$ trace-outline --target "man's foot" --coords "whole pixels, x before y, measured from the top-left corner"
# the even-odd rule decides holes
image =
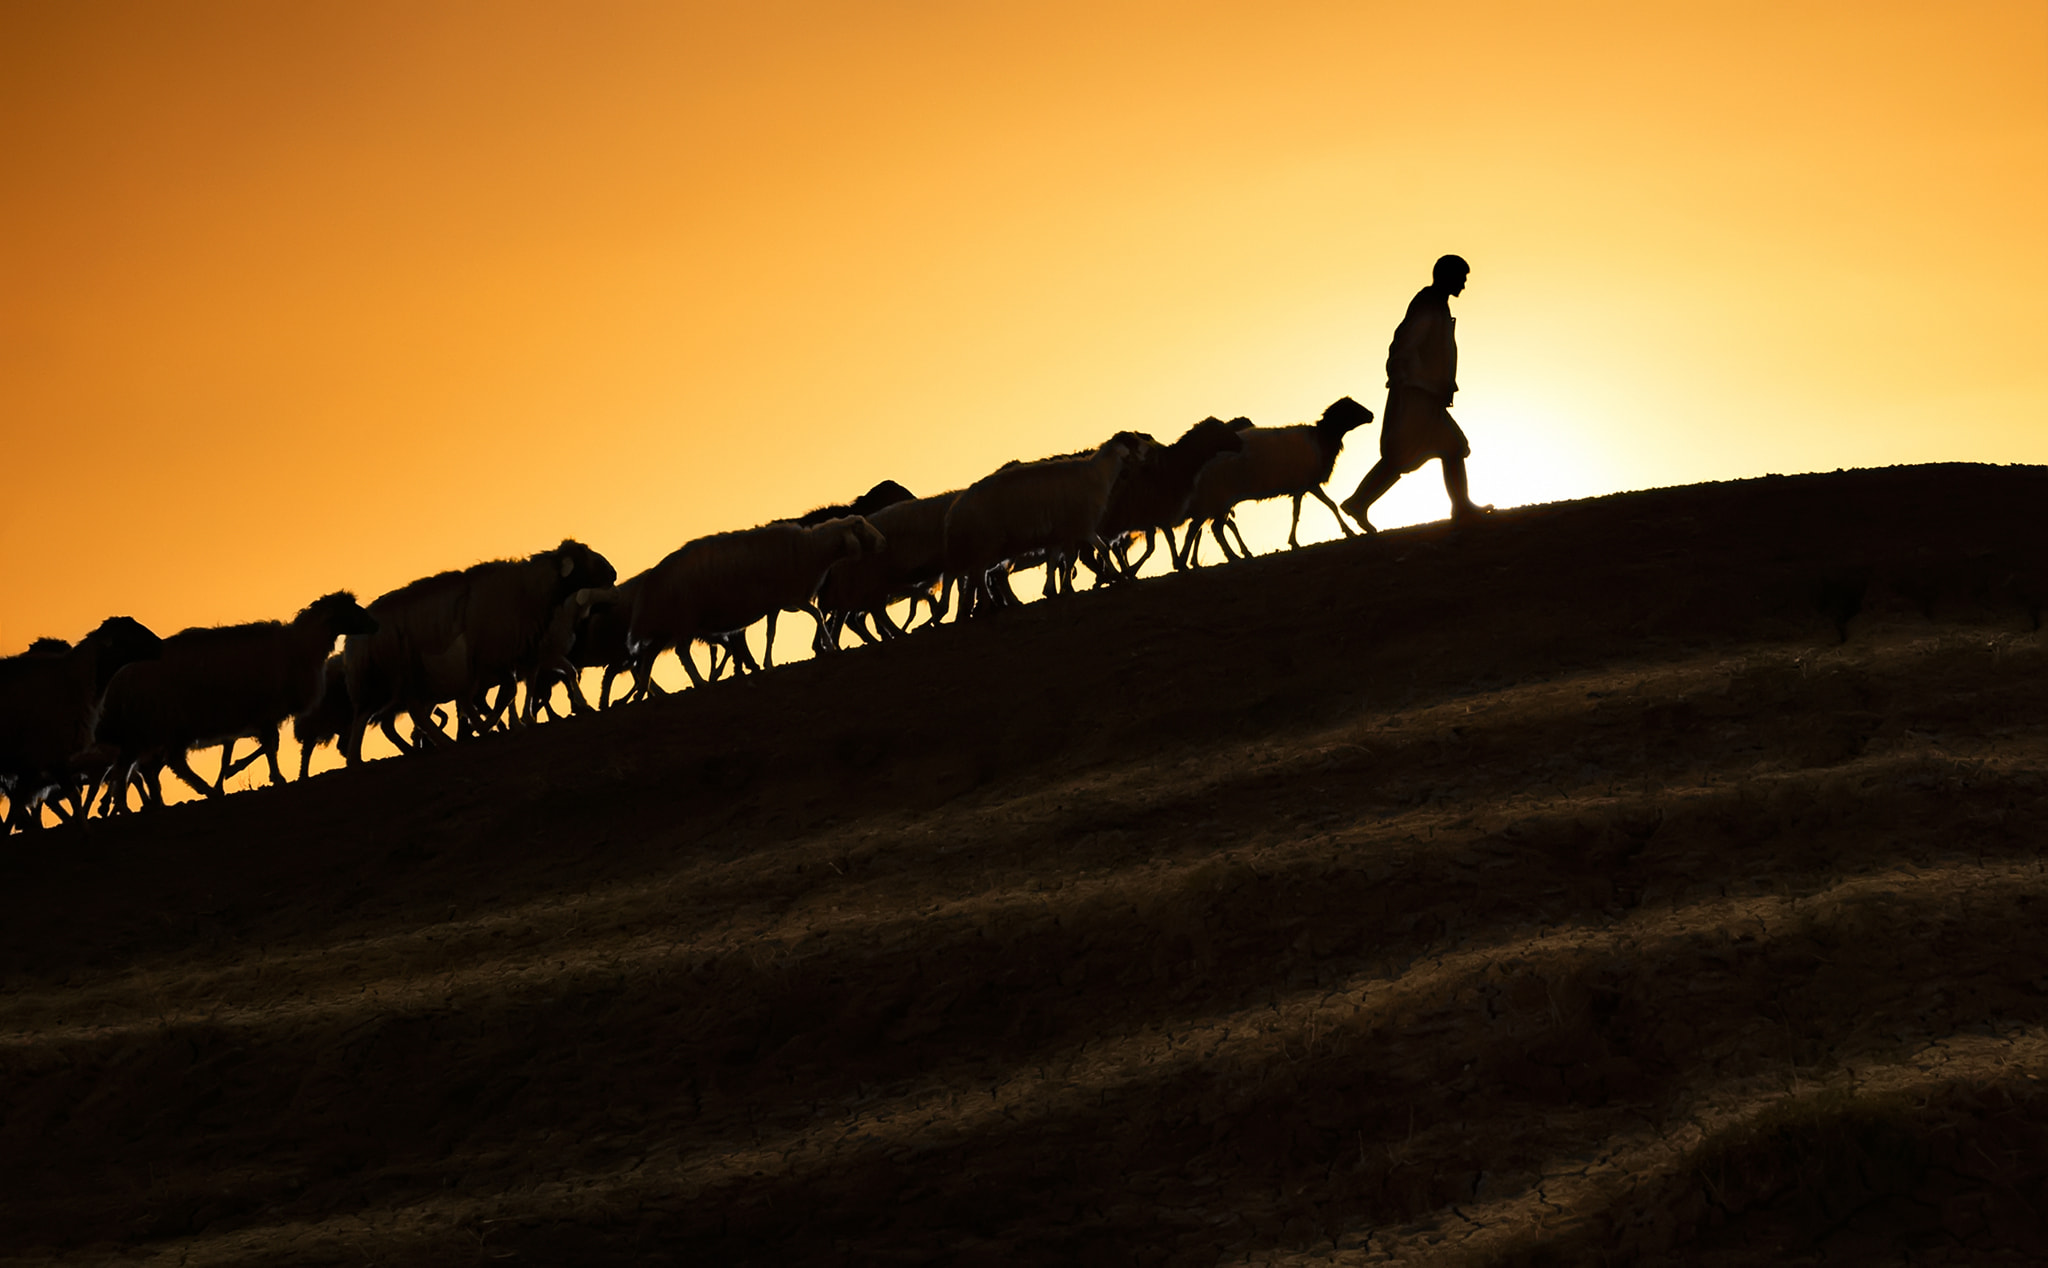
[[[1494,506],[1469,503],[1453,512],[1453,524],[1462,525],[1479,521],[1493,514]]]
[[[1367,507],[1359,502],[1359,498],[1355,496],[1339,503],[1339,509],[1356,521],[1368,536],[1377,534],[1378,530],[1369,522],[1366,513]]]

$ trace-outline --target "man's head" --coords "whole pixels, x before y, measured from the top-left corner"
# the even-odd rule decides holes
[[[1461,294],[1470,271],[1470,266],[1461,256],[1449,254],[1438,258],[1433,267],[1433,284],[1454,296]]]

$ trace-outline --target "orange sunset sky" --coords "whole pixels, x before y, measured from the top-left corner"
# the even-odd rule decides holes
[[[1438,253],[1463,253],[1474,271],[1457,311],[1473,493],[1500,506],[1744,475],[1940,460],[2048,463],[2048,3],[1997,3],[923,3],[6,3],[0,10],[0,414],[9,456],[0,654],[125,613],[158,630],[285,616],[328,589],[373,596],[419,575],[581,538],[630,574],[689,538],[847,499],[886,476],[925,494],[965,484],[1008,460],[1088,447],[1123,427],[1171,437],[1206,414],[1301,422],[1346,393],[1380,410],[1387,338]],[[1381,504],[1387,525],[1441,517],[1445,496],[1432,464]],[[1345,494],[1373,461],[1378,428],[1355,434],[1331,484]],[[1246,523],[1262,548],[1284,536],[1284,506]],[[1335,527],[1313,504],[1303,522],[1320,539]]]

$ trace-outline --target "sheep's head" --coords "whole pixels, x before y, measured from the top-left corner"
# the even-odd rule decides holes
[[[1129,430],[1117,432],[1098,452],[1107,451],[1113,447],[1121,449],[1126,460],[1141,458],[1157,446],[1157,441],[1149,434]]]
[[[883,480],[854,501],[852,508],[854,514],[865,516],[886,506],[901,502],[915,500],[915,495],[902,485],[892,480]]]
[[[838,559],[853,559],[880,554],[886,548],[886,540],[881,532],[863,517],[853,516],[834,522],[841,532],[837,553]]]
[[[1224,453],[1240,452],[1243,447],[1242,431],[1233,424],[1209,416],[1196,424],[1171,447],[1176,450],[1193,453],[1205,458]]]
[[[51,637],[39,637],[30,643],[24,654],[42,656],[51,656],[62,655],[70,651],[72,646],[67,640]]]
[[[377,620],[360,606],[351,592],[339,591],[321,597],[298,614],[293,623],[324,624],[333,636],[376,633],[378,626]]]
[[[1317,424],[1318,431],[1341,436],[1358,427],[1371,423],[1374,417],[1372,412],[1348,396],[1339,399],[1326,409]]]
[[[139,622],[124,616],[114,616],[107,619],[79,643],[79,649],[90,649],[96,657],[96,676],[101,691],[120,667],[139,661],[160,659],[162,652],[162,640]]]
[[[605,557],[594,550],[571,539],[565,539],[554,552],[560,585],[559,590],[564,596],[586,588],[611,586],[617,579],[616,570]]]

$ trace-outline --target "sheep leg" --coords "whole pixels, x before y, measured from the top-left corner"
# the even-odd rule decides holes
[[[1295,493],[1292,497],[1292,513],[1288,543],[1289,549],[1299,549],[1298,528],[1300,512],[1304,495],[1303,493]]]
[[[479,686],[473,698],[464,706],[458,702],[458,721],[464,725],[458,726],[458,740],[474,736],[479,737],[488,732],[499,729],[504,721],[508,702],[506,684],[501,680],[494,684],[489,683]],[[494,688],[496,692],[495,701],[492,695]]]
[[[309,777],[310,769],[310,762],[316,745],[302,741],[301,746],[298,779],[299,782],[303,782]]]
[[[983,575],[987,595],[996,607],[1016,607],[1021,605],[1010,582],[1012,571],[1011,565],[1003,564]]]
[[[99,811],[101,818],[109,818],[117,815],[133,813],[129,803],[128,792],[139,780],[136,770],[137,760],[125,754],[108,770],[108,776]]]
[[[1118,555],[1116,549],[1106,542],[1098,538],[1080,556],[1081,562],[1087,565],[1094,577],[1093,589],[1127,580],[1130,576],[1128,565]],[[1127,538],[1119,537],[1118,541],[1121,545]]]
[[[903,627],[899,627],[889,615],[888,608],[885,604],[873,610],[872,614],[878,631],[882,638],[893,639],[900,637],[905,632]],[[910,603],[909,610],[906,616],[906,622],[914,618],[916,606],[914,598]]]
[[[1308,492],[1331,510],[1346,537],[1358,536],[1348,519],[1320,486],[1311,488]]]
[[[139,769],[138,777],[142,791],[144,808],[162,808],[165,804],[161,781],[162,762],[146,762]]]
[[[1237,556],[1230,543],[1224,527],[1229,521],[1229,516],[1216,518],[1210,522],[1211,535],[1223,551],[1227,561],[1235,561]]]
[[[245,761],[237,762],[233,760],[233,752],[241,737],[232,737],[221,745],[220,764],[214,784],[215,795],[225,796],[227,790],[225,786],[229,779],[255,761],[260,754],[260,750],[251,754]]]
[[[277,737],[274,728],[268,741],[261,735],[253,736],[259,746],[241,759],[230,762],[229,757],[233,747],[240,737],[224,745],[221,770],[217,783],[221,793],[225,794],[225,784],[229,778],[253,766],[258,760],[267,758],[273,783],[280,784],[284,782],[283,776],[278,764],[276,752]]]
[[[1120,552],[1122,556],[1126,574],[1135,579],[1139,572],[1156,550],[1154,530],[1147,528],[1143,534],[1144,550],[1135,563],[1129,561],[1129,538],[1125,539]],[[1170,549],[1172,545],[1171,530],[1168,530],[1168,540]]]
[[[1170,526],[1164,526],[1159,530],[1164,534],[1169,557],[1174,563],[1176,570],[1179,570],[1179,546],[1176,541],[1174,528]]]
[[[280,735],[278,728],[273,728],[267,737],[261,740],[263,754],[267,760],[272,783],[278,785],[283,785],[286,781],[279,762]]]
[[[923,600],[929,607],[929,624],[935,624],[944,620],[950,606],[952,595],[951,578],[942,578],[935,597],[928,589],[924,595]]]
[[[1247,560],[1253,557],[1253,553],[1246,544],[1242,536],[1241,531],[1236,522],[1233,514],[1225,518],[1223,523],[1227,525],[1231,533],[1235,537],[1240,557]]]
[[[118,779],[110,782],[103,798],[102,817],[135,813],[150,806],[149,786],[144,778],[137,759],[121,767]],[[130,790],[139,793],[139,804],[131,805]]]
[[[411,752],[424,754],[430,750],[445,748],[452,742],[443,727],[447,715],[437,707],[429,709],[425,715],[417,707],[406,711],[412,723]],[[461,708],[458,704],[456,723],[459,735],[461,727]]]
[[[457,739],[477,737],[501,728],[511,730],[508,714],[517,713],[512,707],[516,698],[516,680],[505,674],[494,682],[480,685],[469,702],[458,702],[457,711],[458,724]]]
[[[42,804],[48,807],[56,816],[61,824],[67,824],[73,821],[73,809],[69,790],[59,788],[45,793]]]
[[[693,643],[686,642],[676,649],[694,687],[703,687],[708,685],[707,681],[697,670],[692,654]],[[712,656],[713,679],[715,679],[717,666],[716,661],[717,652],[713,649]],[[650,675],[646,680],[651,686],[651,660],[649,665]]]
[[[765,667],[774,668],[774,662],[773,658],[775,629],[779,614],[778,610],[771,609],[766,618],[766,635],[764,643]],[[744,643],[744,631],[739,636]]]
[[[581,686],[581,675],[572,665],[562,678],[573,716],[592,712],[592,707]],[[551,700],[552,696],[551,686],[545,700]]]
[[[239,740],[232,740],[223,746],[222,766],[218,782],[225,793],[225,780],[251,766],[266,754],[260,737],[256,737],[259,747],[240,760],[230,763],[229,758],[232,747]]]
[[[195,791],[206,797],[216,797],[222,795],[221,791],[203,781],[190,767],[184,753],[176,753],[169,756],[166,765],[183,781]]]
[[[370,720],[369,714],[357,711],[337,737],[337,745],[346,765],[353,766],[360,762],[362,745]]]

